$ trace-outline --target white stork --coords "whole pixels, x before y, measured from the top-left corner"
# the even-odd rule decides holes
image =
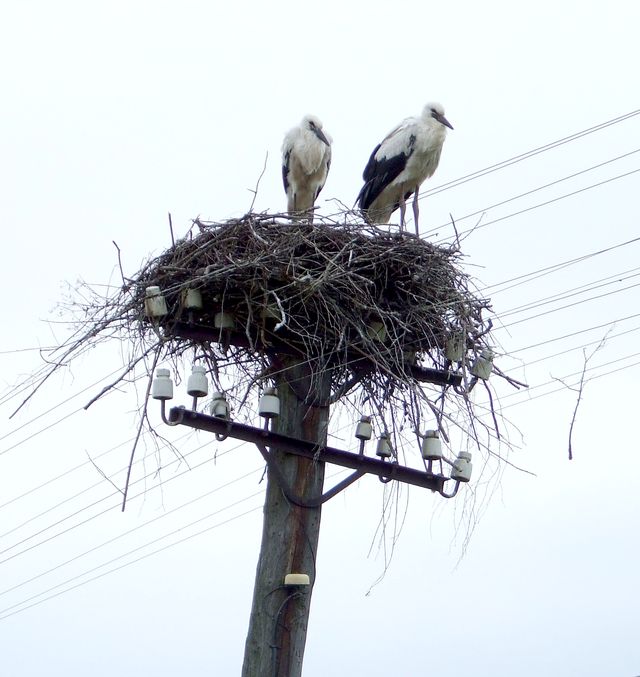
[[[416,233],[419,234],[418,225],[419,206],[418,201],[419,187],[425,180],[433,175],[438,165],[442,148],[447,132],[446,127],[454,129],[444,115],[444,108],[439,103],[427,103],[420,117],[411,117],[404,120],[384,138],[373,151],[363,173],[364,184],[356,201],[370,223],[387,223],[393,211],[400,207],[400,229],[403,230],[405,223],[406,200],[414,193],[413,210]]]
[[[289,213],[300,213],[312,215],[313,206],[326,181],[331,161],[331,137],[322,130],[323,125],[317,117],[310,115],[306,115],[299,125],[290,130],[285,136],[282,147],[282,167],[284,187],[287,197],[287,208]]]

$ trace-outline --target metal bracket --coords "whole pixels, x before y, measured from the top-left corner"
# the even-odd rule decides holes
[[[281,471],[272,453],[263,444],[257,443],[256,444],[266,463],[269,470],[280,487],[287,500],[296,505],[306,508],[317,508],[359,479],[367,472],[363,470],[357,470],[353,473],[320,496],[313,498],[305,499],[295,494],[291,489]]]
[[[367,472],[389,481],[394,480],[442,493],[444,489],[445,477],[395,463],[389,463],[382,460],[328,446],[320,446],[312,442],[301,440],[277,433],[174,406],[169,412],[168,423],[180,424],[252,443],[258,446],[278,449],[296,455],[349,468],[356,471],[321,496],[310,500],[324,502],[354,482]],[[295,501],[299,499],[286,487],[290,495]],[[269,457],[269,467],[278,467],[272,462]],[[265,449],[267,456],[271,453]]]

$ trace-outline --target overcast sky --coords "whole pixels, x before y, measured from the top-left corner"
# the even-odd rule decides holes
[[[335,213],[335,199],[353,205],[370,151],[395,124],[433,100],[442,102],[452,125],[437,173],[424,189],[443,184],[640,109],[638,83],[640,4],[632,2],[431,2],[303,3],[31,2],[4,2],[0,11],[0,161],[4,327],[0,343],[0,648],[2,675],[232,675],[240,673],[261,531],[262,465],[256,449],[177,431],[190,467],[147,443],[127,512],[120,513],[118,494],[87,459],[87,454],[121,486],[140,404],[134,388],[125,389],[85,412],[82,406],[122,363],[121,346],[106,345],[75,363],[13,419],[8,417],[24,397],[14,386],[42,365],[35,348],[65,340],[68,302],[79,279],[102,291],[119,279],[114,241],[119,245],[127,275],[170,244],[167,211],[180,235],[196,216],[217,221],[244,214],[268,153],[255,207],[260,210],[284,210],[279,151],[284,133],[306,113],[318,115],[334,140],[333,166],[319,203],[322,213]],[[464,242],[465,267],[494,305],[499,365],[531,386],[527,394],[498,388],[513,452],[501,477],[471,484],[451,502],[411,489],[406,520],[385,577],[385,555],[375,538],[385,489],[373,478],[365,478],[325,506],[304,669],[305,677],[332,675],[626,676],[640,675],[638,557],[638,369],[640,241],[637,206],[640,160],[640,114],[421,200],[421,230],[433,242],[450,237],[450,213],[462,230],[481,224]],[[567,459],[569,429],[576,401],[575,385],[587,357],[606,334],[607,342],[592,358],[573,433],[574,461]],[[343,421],[332,430],[334,444],[352,445],[352,429]],[[536,270],[547,273],[517,286],[507,281]]]

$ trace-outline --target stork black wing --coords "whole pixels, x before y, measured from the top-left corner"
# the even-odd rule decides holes
[[[285,153],[283,160],[282,172],[284,188],[286,193],[288,193],[289,182],[288,179],[291,150],[290,150]]]
[[[363,173],[363,179],[366,181],[358,196],[356,201],[360,208],[364,210],[368,209],[374,201],[382,192],[403,170],[406,166],[408,158],[413,154],[414,148],[412,143],[408,155],[404,152],[390,157],[386,157],[380,160],[376,160],[375,156],[380,147],[380,144],[375,148],[367,164]],[[410,137],[412,138],[415,143],[415,137]]]

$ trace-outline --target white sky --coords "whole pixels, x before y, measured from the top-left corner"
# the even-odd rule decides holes
[[[132,389],[46,429],[84,404],[104,383],[63,402],[119,366],[118,345],[84,358],[13,419],[7,418],[22,398],[5,401],[14,384],[40,365],[37,352],[14,352],[65,338],[56,305],[68,295],[63,282],[118,283],[114,239],[128,274],[169,244],[168,210],[179,235],[195,216],[217,220],[246,213],[267,152],[269,156],[255,208],[283,210],[279,150],[283,133],[308,112],[319,116],[334,139],[333,166],[319,206],[334,213],[331,197],[352,205],[372,146],[403,117],[419,113],[425,101],[440,100],[453,127],[431,188],[639,108],[638,83],[640,4],[626,0],[606,2],[386,2],[309,4],[277,1],[271,3],[5,2],[0,10],[0,171],[5,329],[0,340],[0,654],[6,675],[233,675],[240,671],[261,531],[261,463],[256,449],[190,436],[180,443],[192,466],[168,466],[159,491],[155,455],[136,467],[136,492],[147,490],[121,514],[112,488],[89,463],[6,506],[7,502],[131,438],[138,402]],[[499,389],[516,450],[510,459],[536,476],[506,468],[499,483],[473,483],[451,502],[412,489],[406,523],[386,577],[366,595],[384,568],[384,554],[369,550],[380,514],[383,486],[367,477],[325,506],[304,676],[345,675],[624,675],[640,674],[638,555],[637,341],[640,307],[636,278],[639,257],[638,241],[509,290],[488,289],[503,325],[538,316],[496,331],[503,367],[532,385],[529,395]],[[468,268],[481,288],[638,237],[637,173],[511,218],[494,220],[639,168],[639,153],[486,212],[484,224],[465,241]],[[463,230],[477,221],[461,217],[640,148],[640,115],[422,201],[421,226],[450,238],[449,213]],[[548,381],[581,371],[582,346],[602,338],[611,325],[611,338],[589,363],[598,378],[587,384],[574,431],[574,462],[567,461],[567,437],[576,395]],[[507,311],[606,278],[613,284],[517,314]],[[219,523],[217,528],[73,590],[66,588]],[[107,474],[126,466],[131,444],[124,444],[97,461]],[[5,591],[121,534],[120,539],[13,590]],[[529,349],[523,348],[597,325],[606,327]],[[607,295],[557,312],[549,311],[599,294]],[[176,512],[169,512],[220,486],[220,490]],[[353,444],[348,426],[333,443]],[[57,592],[63,594],[24,611],[8,615]],[[482,512],[468,516],[473,491]],[[134,549],[141,549],[91,573],[87,572]],[[82,526],[62,531],[111,507]]]

